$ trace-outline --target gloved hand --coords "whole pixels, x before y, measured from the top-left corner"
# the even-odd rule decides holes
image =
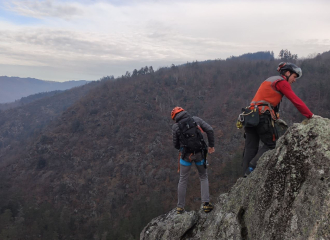
[[[313,118],[323,118],[321,116],[313,114],[312,117]]]

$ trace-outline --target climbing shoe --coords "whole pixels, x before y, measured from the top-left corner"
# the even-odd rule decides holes
[[[214,207],[213,206],[211,203],[204,203],[203,205],[203,209],[205,213],[208,213],[213,210]]]
[[[184,208],[177,207],[176,210],[177,214],[182,214],[184,212]]]
[[[244,177],[245,178],[255,169],[253,167],[249,167],[245,172]]]

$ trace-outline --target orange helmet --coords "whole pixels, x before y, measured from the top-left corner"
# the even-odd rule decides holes
[[[184,111],[184,109],[180,107],[175,107],[171,112],[171,116],[172,120],[173,120],[177,113]]]

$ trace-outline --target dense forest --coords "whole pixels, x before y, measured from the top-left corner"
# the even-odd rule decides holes
[[[211,198],[215,199],[220,193],[227,192],[241,174],[241,162],[243,147],[243,131],[236,129],[235,123],[242,107],[248,106],[261,82],[270,76],[277,75],[276,68],[281,59],[252,60],[244,57],[202,62],[193,62],[178,66],[165,67],[154,71],[151,66],[128,72],[117,80],[111,77],[77,88],[71,91],[82,91],[78,98],[72,98],[76,92],[66,91],[19,107],[1,112],[0,127],[0,239],[138,239],[140,231],[152,218],[168,211],[176,206],[178,176],[177,172],[178,152],[172,147],[170,113],[173,107],[180,106],[210,123],[215,132],[215,153],[209,156],[209,175]],[[310,59],[300,60],[290,59],[303,68],[303,77],[293,84],[293,90],[306,104],[314,114],[329,118],[330,114],[330,51]],[[200,190],[198,174],[194,169],[190,177],[187,195],[187,210],[200,208]],[[281,104],[281,117],[291,125],[304,119],[288,100],[284,99]],[[60,99],[71,99],[70,105],[67,101]]]

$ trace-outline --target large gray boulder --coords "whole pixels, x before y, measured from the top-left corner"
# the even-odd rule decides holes
[[[154,219],[141,232],[140,239],[146,240],[167,239],[216,239],[275,240],[292,239],[303,240],[310,239],[321,240],[330,239],[330,120],[323,118],[314,118],[294,125],[278,140],[277,146],[274,150],[266,152],[259,160],[257,168],[246,178],[240,178],[228,194],[220,195],[216,202],[214,210],[207,215],[200,210],[190,212],[177,216],[174,211]]]

